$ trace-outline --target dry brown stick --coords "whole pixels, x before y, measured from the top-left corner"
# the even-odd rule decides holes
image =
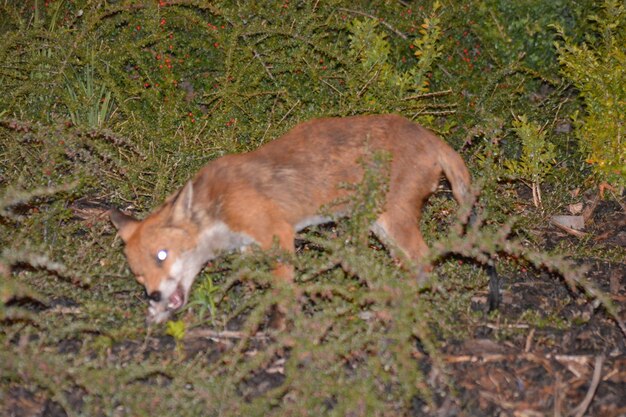
[[[562,411],[561,413],[563,396],[562,393],[562,383],[560,374],[557,372],[555,377],[554,390],[554,409],[553,413],[554,417],[562,417]]]
[[[478,354],[456,355],[448,355],[443,357],[446,363],[455,363],[476,362],[485,363],[507,361],[513,361],[521,359],[533,362],[540,364],[550,371],[552,368],[550,364],[549,359],[543,356],[532,353],[519,353],[511,354],[496,353],[492,354]]]
[[[217,331],[209,329],[194,329],[187,332],[186,335],[187,338],[203,338],[226,339],[241,339],[247,336],[244,332],[236,331],[225,330],[221,331]],[[264,333],[257,333],[251,338],[264,340],[269,337]]]
[[[286,114],[283,115],[283,116],[277,124],[277,126],[281,124],[294,109],[296,106],[300,104],[300,99],[298,99],[294,105],[288,110]]]
[[[564,225],[552,219],[550,221],[553,225],[569,234],[570,234],[579,238],[583,238],[583,237],[587,236],[587,233],[579,231]]]
[[[534,337],[535,332],[535,328],[532,328],[527,336],[524,351],[525,353],[529,353],[531,349],[532,345],[532,341]]]
[[[340,95],[344,95],[339,90],[323,78],[319,78],[320,82],[321,81],[332,89]]]
[[[453,90],[451,89],[447,89],[449,90],[444,90],[440,91],[425,93],[415,95],[406,97],[401,100],[405,101],[410,100],[415,100],[433,97],[451,94]]]
[[[412,119],[414,119],[419,115],[435,115],[439,116],[444,115],[455,114],[457,110],[450,110],[448,111],[419,111],[413,114]]]
[[[586,223],[588,222],[596,208],[597,207],[600,200],[600,195],[598,192],[593,198],[590,202],[590,204],[583,210],[582,215]]]
[[[601,356],[596,357],[594,371],[592,381],[585,397],[582,402],[569,413],[575,417],[582,417],[588,408],[595,394],[597,388],[601,379],[602,370],[602,366],[604,361],[604,355],[599,355]]]
[[[362,88],[357,94],[357,97],[361,97],[362,95],[373,81],[378,77],[381,71],[380,67],[376,72],[365,84]]]
[[[618,325],[618,326],[622,332],[625,338],[626,336],[626,323],[618,317],[614,317]]]
[[[258,52],[254,48],[250,47],[250,49],[253,53],[253,57],[257,59],[265,70],[265,71],[272,80],[276,80],[275,79],[268,66],[263,60]],[[246,35],[242,35],[243,38],[247,43],[248,39]]]

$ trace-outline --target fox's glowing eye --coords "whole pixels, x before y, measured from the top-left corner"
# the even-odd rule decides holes
[[[168,253],[166,250],[162,249],[157,252],[157,260],[162,262],[163,261],[167,258],[168,254]]]

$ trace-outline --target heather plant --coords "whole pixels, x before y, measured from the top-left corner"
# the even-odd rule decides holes
[[[458,147],[471,144],[492,153],[495,162],[484,175],[490,177],[495,173],[500,174],[504,159],[515,159],[520,152],[519,140],[513,131],[503,127],[512,124],[512,114],[503,109],[515,109],[515,114],[524,114],[546,127],[548,140],[555,144],[558,163],[578,169],[579,156],[572,153],[573,136],[568,132],[555,134],[555,124],[568,125],[568,118],[577,108],[576,102],[568,98],[571,94],[566,85],[558,76],[558,66],[553,44],[556,37],[550,25],[557,22],[565,28],[573,39],[581,40],[588,29],[584,11],[592,9],[595,3],[591,1],[576,2],[564,1],[547,3],[543,2],[472,1],[449,4],[441,15],[444,34],[442,38],[443,52],[440,61],[435,64],[431,84],[435,90],[454,85],[455,125],[447,139]],[[491,181],[486,181],[485,190],[491,197]],[[477,158],[483,158],[483,152],[475,152]],[[497,205],[499,199],[488,197]],[[494,146],[500,149],[486,149]]]
[[[77,179],[73,192],[24,205],[29,214],[22,221],[18,237],[3,223],[2,242],[12,248],[29,238],[49,255],[44,264],[77,267],[77,272],[38,270],[35,257],[2,258],[2,264],[24,263],[36,268],[23,274],[22,289],[7,284],[11,294],[1,300],[7,303],[34,288],[44,288],[40,295],[53,305],[66,294],[81,301],[91,325],[71,325],[73,313],[50,314],[36,325],[64,329],[40,340],[42,345],[66,336],[84,338],[89,346],[106,352],[121,335],[136,335],[136,326],[142,326],[142,302],[119,302],[119,294],[137,290],[127,273],[119,246],[101,244],[114,235],[104,220],[91,224],[77,220],[74,206],[82,198],[94,198],[142,212],[155,205],[208,160],[226,153],[252,149],[282,133],[295,122],[315,116],[352,114],[377,111],[443,114],[451,111],[443,95],[428,96],[427,74],[437,57],[438,23],[430,10],[403,16],[407,23],[421,28],[422,33],[399,39],[375,18],[361,15],[349,20],[335,10],[334,3],[293,5],[270,2],[251,4],[246,13],[229,4],[198,6],[170,2],[93,4],[88,2],[52,2],[52,7],[36,2],[2,6],[3,16],[19,16],[15,24],[1,26],[5,37],[0,53],[5,62],[1,82],[7,94],[0,98],[2,120],[2,184],[19,182],[24,190]],[[415,332],[432,355],[438,352],[426,325],[405,327],[420,313],[426,318],[426,309],[417,309],[407,300],[401,302],[402,320],[393,324],[389,342],[381,344],[367,328],[386,328],[390,315],[384,305],[411,290],[385,286],[385,279],[399,280],[399,273],[384,251],[372,252],[366,225],[382,203],[382,198],[367,199],[386,183],[384,156],[374,161],[364,186],[356,190],[360,201],[354,221],[339,225],[350,244],[332,243],[330,230],[311,231],[311,244],[320,246],[301,259],[289,259],[302,270],[307,301],[301,311],[288,303],[298,299],[289,288],[277,288],[269,269],[279,254],[256,253],[227,259],[233,271],[215,289],[211,276],[200,282],[189,310],[214,323],[225,323],[223,316],[244,317],[243,337],[228,356],[201,374],[231,369],[216,385],[233,393],[279,352],[293,350],[286,386],[247,405],[225,404],[226,409],[270,410],[272,401],[289,388],[297,396],[294,411],[308,405],[323,411],[325,401],[343,392],[347,398],[336,405],[336,412],[353,409],[365,390],[374,392],[366,398],[370,410],[391,407],[374,379],[346,377],[341,366],[362,348],[380,349],[387,353],[356,368],[361,376],[370,369],[393,369],[387,381],[399,390],[394,395],[406,406],[413,396],[432,397],[418,368],[402,366],[415,354]],[[131,366],[115,376],[127,381],[127,391],[116,394],[97,377],[106,367],[68,369],[54,354],[30,363],[58,374],[57,385],[50,384],[48,374],[35,373],[39,385],[67,410],[72,410],[65,396],[75,384],[95,393],[88,408],[120,400],[134,411],[146,410],[138,381],[154,372],[178,376],[182,370],[146,363]],[[278,298],[297,314],[293,318],[294,332],[278,335],[278,342],[252,359],[249,355],[255,332],[262,329]],[[10,353],[2,352],[2,373],[15,382],[24,379]],[[191,330],[182,320],[172,322],[168,328],[180,351]],[[165,394],[174,409],[195,407]],[[19,314],[12,306],[2,311],[12,324]],[[318,376],[303,386],[298,379],[309,371]],[[354,51],[364,45],[376,62]],[[75,295],[77,284],[97,287]],[[406,48],[405,61],[399,61],[398,44]],[[378,298],[373,312],[360,311]],[[194,380],[207,394],[215,389]],[[80,369],[74,382],[70,374]],[[25,254],[37,252],[25,246]],[[329,376],[319,370],[333,369]],[[371,48],[370,39],[379,39]]]
[[[473,297],[488,285],[480,265],[494,261],[561,274],[573,291],[583,290],[618,320],[616,309],[565,257],[529,249],[519,218],[512,184],[503,182],[505,161],[513,161],[511,172],[537,190],[550,172],[570,168],[569,133],[556,135],[553,122],[571,115],[573,91],[556,80],[550,23],[560,22],[567,37],[558,51],[568,58],[569,45],[579,45],[587,26],[578,14],[593,2],[526,3],[479,1],[439,4],[332,0],[320,2],[61,1],[29,1],[0,3],[0,88],[0,347],[0,392],[25,391],[70,415],[252,415],[395,415],[428,413],[458,395],[442,354],[449,341],[463,339],[488,320],[472,309]],[[209,264],[199,277],[186,310],[162,327],[145,328],[146,301],[127,268],[120,242],[105,215],[111,205],[142,215],[163,201],[205,163],[224,154],[254,149],[307,118],[372,113],[401,113],[437,131],[461,151],[482,191],[475,222],[467,226],[470,206],[459,208],[444,190],[435,194],[426,208],[422,225],[432,253],[425,262],[435,269],[426,276],[402,269],[367,229],[383,205],[389,159],[383,154],[362,163],[366,173],[363,183],[351,186],[353,217],[310,229],[298,236],[298,252],[294,257],[276,250],[227,256]],[[590,85],[567,75],[580,90],[604,87],[618,92],[619,26],[608,25],[583,44],[598,63],[611,66],[611,78]],[[594,117],[621,109],[619,103],[599,102],[590,91],[583,99],[591,111],[576,119],[577,132]],[[294,285],[278,284],[270,271],[277,261],[293,264],[297,272]],[[287,312],[286,329],[279,333],[269,327],[279,302]],[[556,165],[547,157],[535,166],[530,155],[535,145],[543,156],[553,151]],[[510,114],[527,114],[526,121],[513,122]],[[586,154],[608,158],[586,147]],[[93,206],[95,215],[83,216]]]
[[[546,133],[544,128],[535,122],[529,121],[526,116],[518,116],[513,122],[513,128],[515,132],[521,140],[522,150],[519,160],[505,160],[505,166],[506,172],[510,178],[520,180],[532,190],[533,202],[534,206],[538,208],[542,208],[541,184],[550,173],[555,162],[555,156],[554,145],[546,140]]]
[[[411,69],[410,74],[419,92],[426,92],[430,90],[428,78],[428,74],[437,59],[441,56],[443,47],[440,41],[442,36],[441,19],[438,15],[441,5],[437,0],[433,5],[431,16],[425,18],[419,29],[419,36],[415,38],[411,46],[414,51],[414,55],[419,59],[420,65]]]
[[[470,30],[479,36],[486,48],[484,52],[504,66],[514,63],[520,63],[521,65],[540,72],[544,77],[551,78],[551,74],[557,70],[553,45],[556,36],[549,26],[556,23],[564,27],[578,39],[583,38],[585,31],[585,25],[580,24],[584,19],[584,12],[594,5],[593,1],[572,2],[565,0],[560,0],[549,2],[534,0],[523,2],[512,2],[504,0],[487,0],[460,4],[472,17],[474,23]]]
[[[332,2],[321,4],[283,5],[270,2],[254,4],[246,17],[227,4],[188,7],[174,2],[152,2],[134,5],[117,3],[102,7],[89,3],[54,2],[50,7],[34,2],[32,9],[22,5],[6,5],[4,14],[21,16],[18,28],[6,28],[6,40],[0,48],[0,56],[6,63],[3,82],[7,94],[0,98],[0,107],[8,116],[31,117],[51,123],[66,121],[84,126],[115,126],[118,133],[129,138],[142,149],[158,146],[160,154],[146,152],[147,158],[122,153],[131,179],[139,180],[133,193],[139,198],[156,191],[155,200],[163,199],[172,185],[180,183],[207,160],[225,153],[251,149],[283,132],[296,121],[316,116],[386,111],[407,112],[421,117],[449,113],[452,109],[441,96],[414,95],[424,91],[425,77],[437,56],[438,21],[436,9],[411,16],[411,22],[424,31],[413,38],[420,56],[403,56],[404,62],[397,62],[397,40],[389,38],[373,18],[360,16],[349,25],[346,14],[336,14]],[[153,173],[171,170],[172,163],[188,167],[168,176],[165,184]],[[410,42],[401,38],[400,43],[409,50]],[[383,104],[394,100],[395,105],[383,108]],[[125,182],[118,182],[116,186],[126,188]]]
[[[9,306],[10,301],[25,299],[38,303],[45,304],[46,297],[27,285],[10,278],[12,268],[16,265],[28,265],[33,268],[40,269],[61,276],[72,276],[65,265],[51,259],[49,255],[33,247],[27,239],[13,235],[13,241],[4,236],[0,239],[0,243],[3,248],[0,254],[0,322],[20,320],[37,322],[37,316],[26,309],[16,306]],[[27,206],[33,201],[52,196],[59,193],[67,192],[74,188],[76,184],[67,184],[56,187],[47,187],[28,191],[13,189],[5,189],[0,198],[0,221],[15,228],[19,227],[19,224],[28,220],[28,215],[20,214],[16,208]],[[15,241],[19,239],[19,244]]]
[[[593,32],[589,34],[584,43],[577,43],[562,26],[556,25],[557,32],[563,41],[555,43],[562,74],[580,91],[584,106],[583,114],[575,114],[573,118],[580,149],[586,156],[586,161],[590,164],[597,179],[622,187],[626,186],[626,146],[624,140],[624,126],[626,122],[626,55],[623,46],[626,41],[626,9],[621,1],[607,1],[603,3],[601,13],[590,17]]]
[[[259,263],[268,257],[258,252],[236,261],[236,279],[253,288],[233,314],[249,313],[243,333],[249,336],[241,340],[235,355],[224,360],[239,363],[235,377],[244,382],[260,367],[267,366],[278,351],[288,350],[290,359],[286,371],[287,377],[283,384],[268,395],[278,398],[288,392],[291,400],[282,411],[296,413],[307,409],[311,415],[328,411],[327,401],[333,397],[332,413],[342,415],[360,406],[371,412],[378,410],[392,411],[396,400],[407,408],[416,396],[432,404],[433,396],[425,382],[425,378],[415,358],[424,355],[432,358],[442,371],[444,367],[437,348],[437,342],[426,324],[435,319],[429,314],[428,299],[418,300],[421,295],[418,281],[398,269],[383,250],[372,252],[371,245],[380,247],[369,238],[369,226],[382,208],[388,180],[389,156],[377,154],[369,161],[362,161],[365,171],[363,182],[350,187],[352,191],[349,203],[353,215],[349,219],[338,223],[334,232],[326,228],[312,228],[303,237],[307,248],[294,261],[299,271],[295,286],[300,297],[296,298],[291,286],[264,290],[273,279],[266,268],[259,268]],[[251,362],[245,355],[253,336],[277,299],[289,306],[289,331],[276,334],[276,344],[257,354]],[[245,407],[246,413],[259,414],[271,412],[270,403],[259,398]],[[377,351],[378,355],[360,358],[358,351]],[[224,296],[234,289],[232,280],[223,286]],[[375,378],[365,377],[372,370],[379,375]],[[337,363],[344,363],[351,369],[348,373]],[[384,341],[377,336],[378,331],[385,331]]]
[[[360,101],[361,96],[370,106],[370,111],[382,111],[381,105],[391,100],[400,100],[396,105],[397,111],[411,111],[421,115],[436,114],[440,115],[452,112],[451,107],[444,104],[436,105],[430,110],[416,100],[446,94],[450,91],[432,94],[428,77],[434,64],[441,54],[441,46],[439,41],[441,36],[440,17],[440,3],[435,1],[430,12],[419,26],[418,34],[409,46],[418,63],[403,71],[397,68],[390,60],[391,45],[386,34],[380,30],[380,25],[378,20],[356,18],[348,24],[350,48],[349,56],[361,65],[352,68],[359,68],[360,72],[353,71],[347,82],[354,101]],[[403,100],[407,104],[400,104]]]

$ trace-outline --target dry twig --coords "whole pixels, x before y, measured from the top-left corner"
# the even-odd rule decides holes
[[[587,393],[585,397],[582,402],[569,413],[571,415],[577,417],[583,417],[591,402],[595,394],[597,388],[601,379],[602,367],[605,357],[602,355],[596,357],[594,371],[591,384]]]

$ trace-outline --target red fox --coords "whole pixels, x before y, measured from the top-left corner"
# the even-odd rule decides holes
[[[372,115],[340,118],[315,119],[298,125],[283,136],[249,153],[224,156],[209,163],[179,191],[168,198],[162,206],[141,221],[114,209],[110,213],[110,217],[125,245],[125,254],[131,269],[139,282],[144,285],[150,300],[147,321],[152,324],[162,322],[186,304],[193,281],[206,263],[227,251],[240,250],[254,243],[268,250],[276,239],[281,249],[294,253],[294,233],[309,226],[333,220],[320,214],[320,208],[345,196],[351,191],[339,184],[361,182],[364,168],[358,161],[375,151],[385,151],[391,155],[389,186],[383,210],[370,229],[389,249],[392,255],[416,263],[429,251],[418,229],[422,207],[426,199],[436,188],[443,171],[451,184],[453,195],[458,202],[465,202],[470,196],[470,175],[461,157],[448,145],[428,130],[398,115]],[[278,265],[274,272],[277,277],[289,280],[293,278],[293,270],[288,265]],[[349,207],[330,207],[334,217],[349,215]]]

